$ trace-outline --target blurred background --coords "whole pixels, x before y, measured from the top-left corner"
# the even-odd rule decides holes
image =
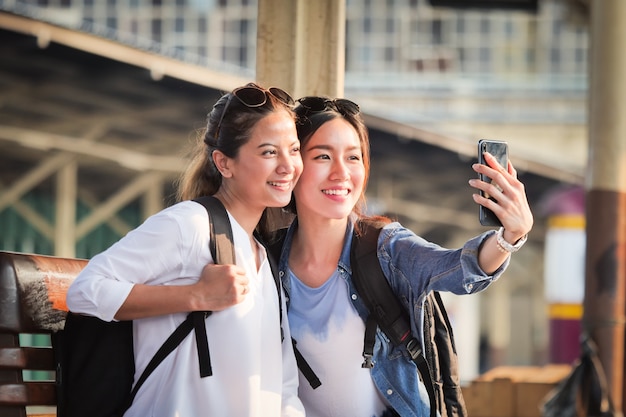
[[[469,380],[496,366],[571,363],[577,356],[584,289],[585,231],[583,183],[588,155],[587,125],[588,97],[589,5],[583,0],[484,1],[388,0],[345,0],[345,96],[360,104],[370,130],[372,146],[372,172],[368,194],[370,212],[390,215],[425,238],[450,248],[487,229],[478,224],[478,212],[468,183],[480,138],[506,140],[510,147],[510,157],[526,187],[536,221],[527,245],[512,257],[511,266],[500,281],[478,296],[446,298],[459,349],[462,379]],[[88,258],[108,247],[150,215],[173,202],[174,181],[185,165],[186,151],[205,124],[208,111],[223,92],[256,79],[258,9],[257,0],[0,0],[0,250]],[[308,34],[313,39],[327,29],[321,26]]]

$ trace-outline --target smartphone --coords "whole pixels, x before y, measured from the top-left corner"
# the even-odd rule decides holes
[[[488,152],[495,157],[499,164],[506,169],[508,166],[508,145],[505,141],[481,139],[478,143],[478,162],[481,164],[487,165],[483,153]],[[501,226],[502,224],[492,211],[482,206],[479,206],[479,220],[481,225],[486,226]],[[485,175],[481,174],[479,176],[482,181],[491,182],[491,178]],[[496,201],[487,193],[481,191],[481,195],[494,201]]]

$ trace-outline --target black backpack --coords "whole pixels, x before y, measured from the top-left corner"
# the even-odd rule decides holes
[[[133,382],[135,369],[133,347],[132,321],[107,322],[94,317],[68,313],[64,329],[54,334],[54,347],[57,366],[57,417],[120,417],[131,405],[137,392],[148,377],[167,356],[194,330],[198,349],[200,377],[206,377],[212,374],[207,336],[204,321],[212,312],[197,311],[189,313],[187,317],[163,344],[151,360],[133,388]],[[210,223],[210,249],[215,262],[221,264],[235,264],[235,257],[231,225],[226,211],[220,201],[213,197],[207,196],[194,200],[204,206],[209,213]],[[280,282],[274,273],[280,303]],[[277,270],[270,259],[273,272]]]
[[[419,340],[411,334],[409,313],[403,307],[391,288],[380,266],[377,255],[377,242],[383,223],[359,222],[360,232],[353,235],[351,255],[352,279],[356,289],[363,299],[370,313],[366,323],[364,346],[364,367],[372,366],[371,361],[375,339],[376,325],[381,328],[394,345],[404,347],[416,365],[428,392],[432,417],[439,411],[442,417],[466,417],[467,412],[461,389],[458,371],[458,361],[452,328],[439,292],[430,292],[424,301],[424,332],[423,336],[425,348],[423,353]]]
[[[623,416],[622,412],[617,410],[611,397],[610,385],[602,364],[598,356],[598,347],[587,331],[583,330],[581,337],[581,350],[580,357],[574,361],[570,374],[556,385],[545,397],[541,405],[542,417],[576,417],[580,416],[613,417]]]

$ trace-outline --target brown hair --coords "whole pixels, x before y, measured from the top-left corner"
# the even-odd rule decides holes
[[[177,201],[189,200],[202,196],[215,194],[221,185],[222,178],[213,161],[212,154],[214,150],[219,150],[230,158],[235,158],[238,154],[240,148],[249,141],[253,129],[259,121],[272,112],[285,111],[294,116],[291,104],[286,100],[273,94],[274,89],[267,90],[253,83],[249,83],[245,86],[235,89],[231,92],[223,95],[215,104],[207,117],[207,127],[198,135],[196,143],[192,151],[192,159],[186,170],[182,173],[177,183]],[[265,95],[265,100],[260,104],[247,104],[236,95],[237,91],[247,88],[262,90]]]

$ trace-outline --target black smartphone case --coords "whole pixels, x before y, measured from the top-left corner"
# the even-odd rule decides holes
[[[505,141],[487,140],[480,140],[478,143],[478,160],[480,164],[487,165],[483,156],[483,152],[488,152],[498,159],[499,164],[506,169],[508,162],[508,145]],[[492,211],[482,206],[479,206],[479,220],[481,225],[486,226],[502,226],[500,221]],[[490,178],[482,174],[479,174],[480,179],[486,182],[491,182]],[[482,190],[480,194],[495,201],[492,197],[487,195]]]

